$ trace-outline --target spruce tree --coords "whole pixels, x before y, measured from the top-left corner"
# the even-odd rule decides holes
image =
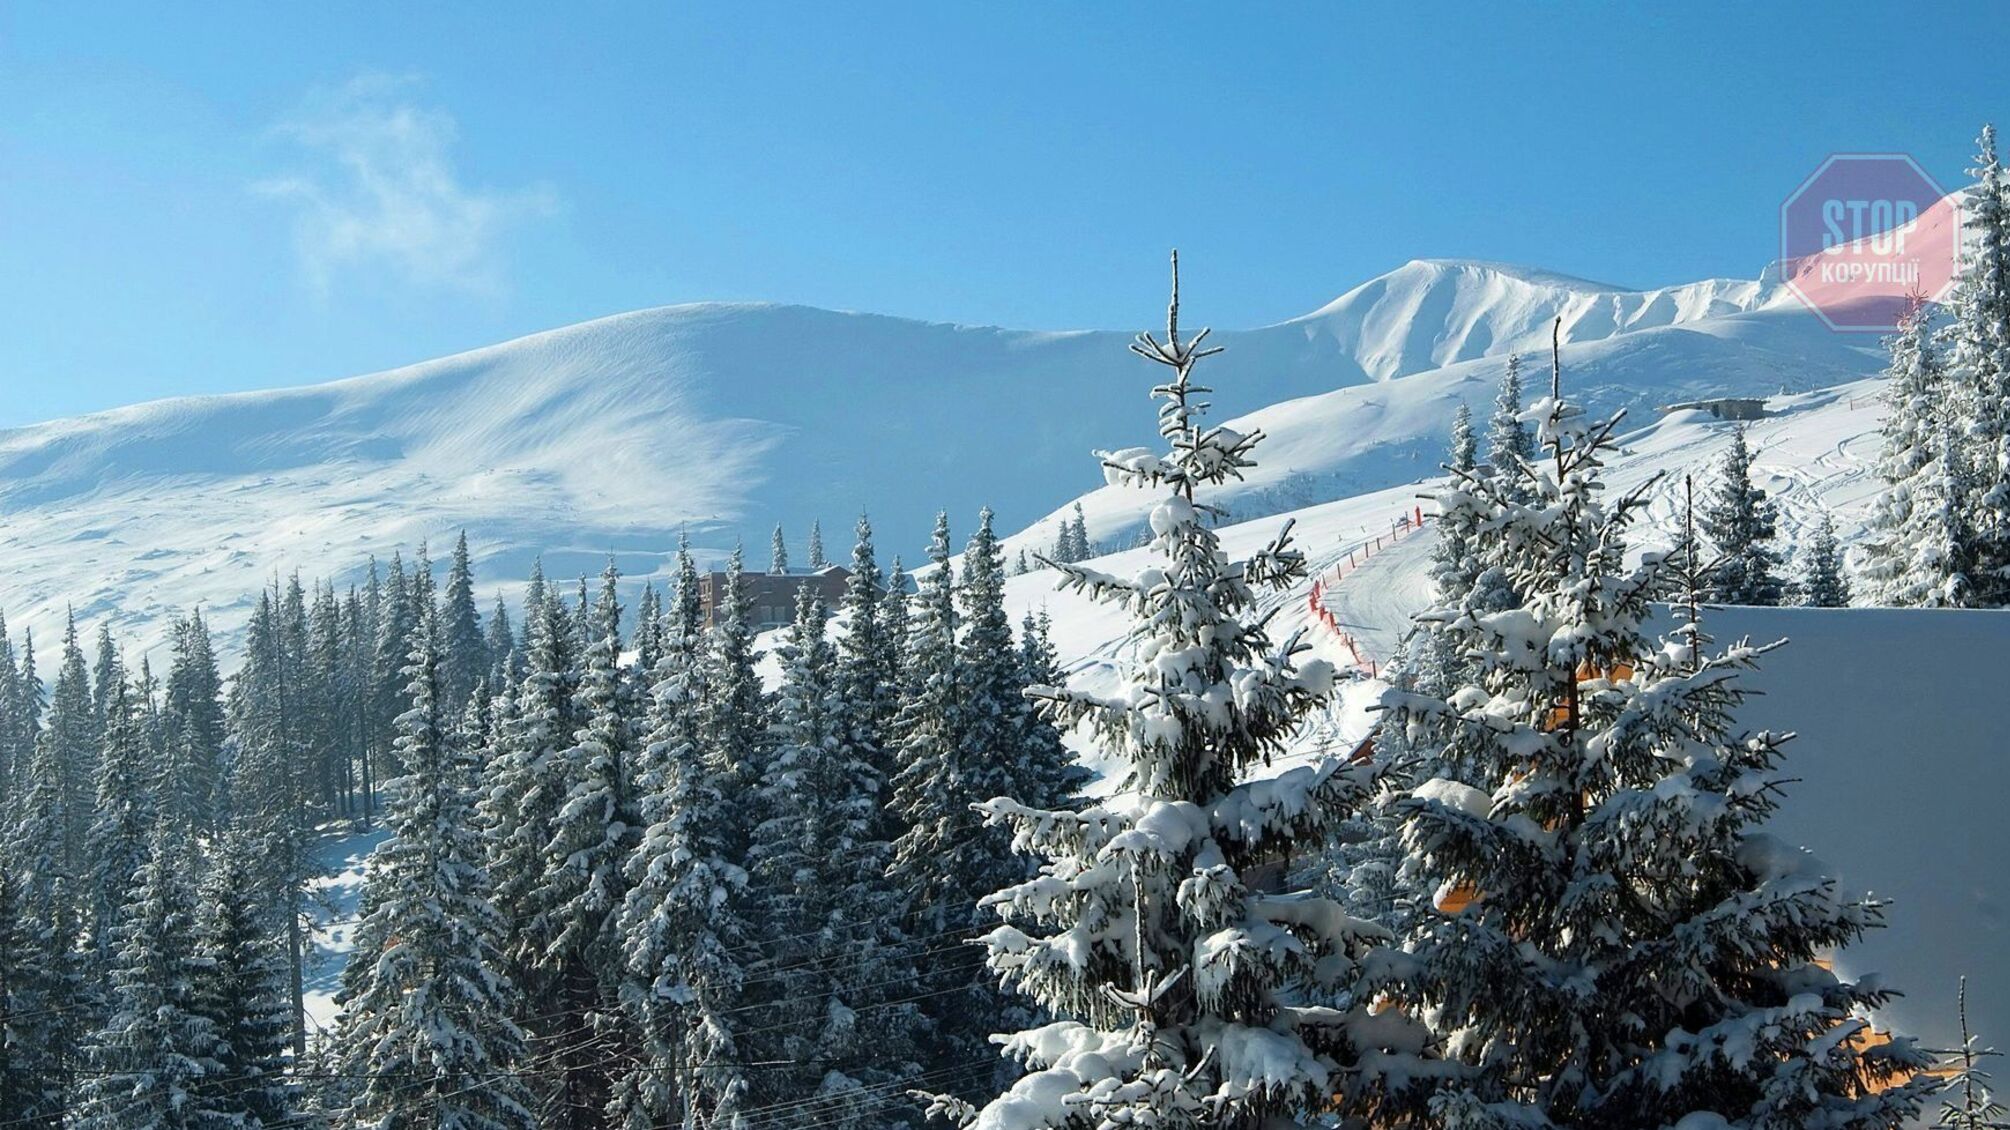
[[[783,575],[789,572],[788,552],[782,526],[778,524],[774,529],[771,540],[771,561],[769,572],[775,575]]]
[[[104,726],[114,688],[125,679],[123,661],[108,624],[100,623],[95,639],[95,658],[91,668],[92,703],[94,715],[101,731]]]
[[[411,654],[412,638],[419,618],[418,599],[413,579],[406,574],[400,553],[394,552],[388,568],[377,611],[370,674],[369,750],[373,752],[381,772],[401,773],[404,769],[395,762],[395,720],[404,710],[405,679],[403,672]]]
[[[1692,627],[1657,640],[1644,627],[1665,561],[1656,554],[1627,569],[1626,538],[1653,482],[1608,501],[1601,476],[1619,419],[1592,423],[1554,395],[1538,403],[1540,458],[1522,470],[1521,490],[1468,475],[1440,504],[1471,509],[1493,536],[1484,549],[1526,595],[1526,604],[1504,613],[1477,615],[1470,601],[1427,612],[1419,623],[1475,659],[1475,671],[1445,692],[1393,694],[1387,722],[1438,746],[1438,776],[1417,785],[1403,801],[1406,844],[1437,888],[1435,920],[1408,944],[1417,966],[1393,999],[1437,1028],[1454,1068],[1434,1095],[1395,1091],[1391,1113],[1452,1128],[1738,1126],[1898,1127],[1918,1108],[1922,1085],[1903,1080],[1926,1061],[1906,1040],[1869,1041],[1867,1014],[1891,995],[1873,981],[1848,981],[1817,962],[1880,923],[1883,904],[1847,897],[1802,853],[1767,836],[1761,826],[1778,805],[1783,735],[1740,730],[1741,676],[1765,649],[1743,645],[1703,655]]]
[[[1037,617],[1029,611],[1022,622],[1018,657],[1020,700],[1017,716],[1017,747],[1021,752],[1016,797],[1035,807],[1054,809],[1071,807],[1091,778],[1087,770],[1076,764],[1051,718],[1026,693],[1027,688],[1061,686],[1064,682],[1051,636],[1051,618],[1044,606]]]
[[[104,750],[97,778],[92,822],[86,836],[87,885],[88,901],[84,908],[94,970],[107,971],[117,947],[116,930],[134,877],[143,870],[154,836],[154,826],[159,815],[156,802],[158,767],[144,741],[128,684],[116,663],[107,674]]]
[[[537,955],[540,1012],[558,1012],[564,1019],[539,1030],[536,1044],[550,1077],[538,1103],[540,1127],[598,1126],[611,1095],[612,1071],[608,1062],[618,1044],[614,978],[620,947],[615,914],[626,895],[625,863],[639,832],[630,762],[634,741],[633,701],[620,660],[618,573],[610,560],[593,617],[595,638],[587,650],[572,709],[583,723],[557,757],[557,784],[562,796],[541,861],[542,883],[532,896],[535,916],[530,933],[543,948]]]
[[[27,772],[17,816],[0,834],[0,888],[5,904],[0,910],[0,1010],[6,1017],[0,1033],[0,1122],[53,1127],[62,1123],[69,1069],[73,1069],[87,1003],[77,959],[78,923],[74,904],[77,883],[62,854],[61,835],[66,819],[62,768],[52,742],[39,745]]]
[[[1824,512],[1806,552],[1806,562],[1801,588],[1802,604],[1814,607],[1847,607],[1850,602],[1850,587],[1843,571],[1842,556],[1832,516]]]
[[[1465,517],[1447,514],[1440,517],[1432,552],[1430,573],[1434,590],[1441,599],[1460,599],[1473,587],[1478,575],[1477,557],[1473,550],[1479,534],[1475,525]],[[1477,439],[1473,432],[1470,409],[1462,402],[1455,411],[1447,469],[1455,475],[1470,474],[1478,467]]]
[[[978,527],[964,549],[962,583],[956,587],[960,625],[954,667],[961,692],[957,713],[956,787],[970,797],[969,805],[998,796],[1010,796],[1045,805],[1063,800],[1050,794],[1054,767],[1034,763],[1025,741],[1025,669],[1004,604],[1005,578],[1001,548],[993,530],[993,514],[987,506],[980,513]],[[985,893],[1024,876],[1025,863],[1012,855],[998,828],[975,831],[971,862],[976,865],[967,877]]]
[[[353,737],[350,722],[356,688],[350,679],[350,660],[346,650],[342,609],[332,586],[316,582],[310,615],[303,669],[302,709],[306,712],[306,738],[312,764],[312,786],[319,805],[328,812],[352,813],[355,799],[349,773]]]
[[[1331,690],[1333,669],[1322,661],[1297,662],[1298,640],[1271,641],[1256,605],[1263,592],[1280,592],[1305,579],[1305,562],[1285,531],[1248,559],[1230,559],[1221,549],[1201,493],[1241,475],[1262,435],[1202,423],[1193,366],[1215,351],[1179,335],[1176,268],[1166,336],[1141,335],[1132,349],[1171,372],[1154,390],[1166,451],[1138,448],[1101,454],[1108,482],[1160,492],[1151,516],[1156,563],[1132,579],[1060,563],[1061,585],[1128,612],[1135,650],[1118,691],[1093,694],[1053,687],[1034,690],[1059,724],[1087,724],[1103,754],[1122,767],[1121,797],[1078,811],[1041,811],[1002,797],[983,805],[987,820],[1011,827],[1017,847],[1041,859],[1039,875],[985,900],[1007,920],[984,937],[990,965],[1007,988],[1028,996],[1060,1019],[1000,1038],[1004,1050],[1031,1072],[979,1111],[943,1101],[984,1127],[1162,1127],[1306,1125],[1325,1115],[1342,1095],[1341,1116],[1355,1114],[1348,1071],[1361,1048],[1355,1014],[1296,1006],[1290,995],[1299,984],[1352,985],[1380,928],[1351,918],[1330,902],[1297,893],[1273,896],[1250,888],[1243,876],[1336,820],[1364,794],[1375,771],[1330,760],[1271,776],[1260,772]],[[1405,1027],[1392,1016],[1375,1022],[1386,1033]]]
[[[499,594],[485,626],[485,639],[489,660],[487,671],[488,684],[492,692],[500,693],[515,683],[522,673],[509,670],[510,657],[517,649],[513,625],[506,602]]]
[[[311,851],[312,821],[308,806],[306,769],[309,747],[299,726],[304,681],[286,596],[269,589],[262,593],[246,629],[245,660],[232,685],[229,713],[236,751],[228,786],[230,807],[261,839],[259,857],[263,891],[270,904],[283,909],[295,1021],[295,1051],[304,1053],[306,1021],[304,1002],[306,943],[302,926],[308,884],[317,867]]]
[[[539,1126],[517,1066],[524,1061],[523,1036],[510,1015],[520,999],[504,971],[499,942],[504,923],[491,899],[464,766],[452,754],[441,704],[443,677],[437,613],[423,606],[412,632],[414,651],[406,669],[409,708],[396,719],[398,760],[409,772],[396,783],[387,820],[392,836],[370,856],[366,874],[368,914],[358,933],[373,947],[351,959],[365,970],[344,996],[339,1028],[342,1073],[360,1082],[344,1122],[359,1127],[436,1127],[442,1130],[501,1130]]]
[[[889,673],[896,687],[904,687],[904,660],[909,632],[909,590],[911,582],[903,567],[900,556],[896,554],[887,575],[886,588],[880,607],[881,634],[885,648],[884,670]],[[893,740],[890,720],[887,731],[889,743]]]
[[[521,606],[524,614],[524,622],[521,629],[521,637],[518,641],[518,649],[527,654],[529,650],[532,618],[547,598],[551,591],[545,577],[541,557],[533,558],[531,573],[527,582]]]
[[[171,819],[156,821],[146,862],[131,879],[130,893],[122,908],[115,959],[110,968],[110,1010],[104,1022],[87,1038],[81,1055],[86,1066],[67,1125],[84,1130],[192,1130],[216,1124],[216,1113],[204,1102],[206,1080],[218,1074],[220,1041],[213,1025],[199,1007],[198,984],[203,972],[192,878],[193,853],[186,836]]]
[[[25,780],[27,767],[32,765],[36,747],[39,742],[48,703],[47,691],[38,674],[32,629],[24,628],[18,682],[19,693],[22,697],[22,710],[15,723],[22,729],[17,738],[17,748],[22,751],[26,760],[18,763],[17,777]]]
[[[646,714],[640,808],[647,829],[627,865],[628,890],[618,919],[623,948],[620,1000],[641,1040],[641,1055],[617,1085],[615,1107],[625,1127],[640,1128],[671,1124],[732,1126],[735,1112],[745,1105],[747,1073],[736,1034],[743,1027],[741,955],[760,935],[746,916],[747,877],[734,844],[740,828],[741,783],[735,770],[708,755],[709,650],[702,626],[698,576],[687,543],[679,546],[679,578],[671,603],[664,656],[658,663]],[[739,583],[738,554],[730,576]]]
[[[575,599],[572,609],[572,627],[576,654],[582,657],[597,635],[594,614],[594,604],[589,595],[588,578],[583,574],[578,579]]]
[[[1905,606],[1963,606],[1969,598],[1969,570],[1973,553],[1960,503],[1966,487],[1954,425],[1950,422],[1950,382],[1934,339],[1930,308],[1915,305],[1886,344],[1890,355],[1885,392],[1886,413],[1881,426],[1884,442],[1875,469],[1883,486],[1872,507],[1856,568],[1867,600],[1873,604]]]
[[[548,589],[536,607],[527,610],[526,627],[530,639],[526,673],[513,692],[513,720],[498,736],[487,766],[479,812],[481,826],[487,831],[486,864],[493,883],[493,900],[504,920],[515,927],[507,943],[508,974],[521,985],[527,998],[538,999],[547,988],[539,968],[548,941],[527,928],[546,905],[547,857],[567,790],[562,753],[573,746],[583,721],[577,698],[579,674],[574,625],[557,593]],[[551,1028],[560,1031],[568,1021],[560,1017]]]
[[[939,934],[948,929],[972,925],[976,899],[989,891],[965,881],[973,872],[990,871],[995,855],[996,836],[978,833],[981,823],[969,808],[974,799],[959,787],[967,724],[957,646],[959,622],[947,515],[939,512],[929,550],[930,568],[910,606],[908,627],[901,664],[902,698],[893,729],[896,768],[891,803],[902,829],[890,873],[912,906],[917,934]]]
[[[26,774],[32,752],[32,734],[23,723],[29,707],[12,643],[7,633],[4,615],[0,615],[0,813],[8,812],[11,801]]]
[[[1712,571],[1711,590],[1713,601],[1727,604],[1773,606],[1781,603],[1786,588],[1778,573],[1780,554],[1770,544],[1776,536],[1777,508],[1751,480],[1752,454],[1747,443],[1745,430],[1742,425],[1735,428],[1713,493],[1699,515],[1702,528],[1715,548],[1716,560]]]
[[[887,833],[891,813],[883,801],[894,769],[891,735],[899,703],[897,652],[900,642],[892,637],[885,619],[886,581],[877,563],[870,522],[863,513],[857,522],[851,569],[841,607],[845,627],[837,648],[835,680],[841,737],[873,766],[881,795],[874,803],[880,830]]]
[[[219,1042],[214,1053],[216,1071],[200,1083],[201,1104],[220,1118],[218,1124],[252,1130],[272,1130],[293,1124],[298,1117],[296,1089],[284,1074],[292,1027],[286,954],[274,913],[258,898],[256,838],[233,826],[219,836],[199,887],[196,954],[198,959],[193,1008],[208,1020]]]
[[[826,558],[819,520],[812,520],[807,546],[807,566],[812,571],[820,571],[829,564]]]
[[[1511,487],[1521,479],[1517,467],[1536,456],[1536,446],[1532,432],[1523,417],[1524,393],[1521,375],[1522,365],[1520,355],[1510,355],[1496,398],[1488,429],[1486,463],[1500,480]]]
[[[743,556],[737,545],[725,571],[725,594],[717,609],[715,625],[710,634],[704,681],[706,696],[703,704],[705,756],[723,777],[750,789],[760,778],[765,764],[766,739],[765,694],[754,664],[751,593],[744,580]],[[747,826],[743,826],[736,847],[745,847]]]
[[[487,676],[490,666],[489,645],[483,634],[474,596],[472,571],[466,532],[462,531],[456,539],[441,607],[441,641],[443,670],[446,680],[444,705],[456,714],[465,707],[476,681]]]
[[[101,736],[90,687],[88,672],[73,614],[68,617],[58,675],[49,700],[48,723],[39,740],[46,744],[60,794],[62,818],[57,844],[65,871],[79,875],[85,870],[84,841],[91,817],[93,787]]]
[[[658,594],[652,582],[646,582],[638,601],[634,645],[636,654],[635,667],[638,676],[646,680],[660,659],[663,651],[663,614]]]
[[[798,594],[796,617],[780,653],[782,679],[773,711],[771,768],[762,792],[763,819],[748,854],[762,924],[774,939],[750,974],[766,1006],[750,1013],[760,1020],[742,1046],[759,1048],[758,1061],[775,1065],[753,1073],[751,1095],[762,1104],[787,1103],[802,1124],[823,1127],[883,1126],[877,1097],[888,1085],[914,1076],[917,1068],[908,1058],[915,971],[887,912],[892,900],[883,873],[891,848],[877,833],[881,776],[863,749],[849,741],[839,694],[835,649],[826,636],[826,609],[807,585]]]
[[[1967,253],[1962,275],[1948,302],[1950,318],[1942,333],[1946,363],[1953,382],[1952,404],[1962,423],[1955,436],[1965,476],[1961,524],[1972,545],[1967,603],[1978,608],[2010,605],[2010,179],[1998,158],[1994,125],[1985,125],[1978,140],[1978,154],[1961,226]]]

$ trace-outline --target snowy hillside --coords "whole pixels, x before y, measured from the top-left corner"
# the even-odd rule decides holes
[[[597,570],[610,550],[633,578],[658,572],[681,529],[715,555],[745,536],[759,565],[768,528],[781,521],[799,541],[814,518],[841,550],[858,508],[871,507],[885,552],[916,557],[932,512],[946,506],[964,531],[979,505],[995,506],[1003,529],[1019,528],[1096,482],[1090,449],[1150,439],[1137,405],[1150,375],[1124,352],[1124,332],[1043,333],[953,326],[787,306],[707,304],[626,314],[390,372],[309,388],[160,402],[0,433],[0,538],[12,566],[0,583],[0,608],[46,637],[58,628],[64,602],[142,647],[158,644],[164,614],[203,601],[226,634],[241,622],[245,597],[275,570],[352,571],[366,555],[469,529],[484,588],[519,581],[537,551],[560,577]],[[1538,346],[1553,315],[1567,320],[1567,362],[1598,404],[1642,407],[1703,393],[1817,388],[1864,376],[1878,364],[1866,341],[1831,334],[1754,283],[1712,282],[1634,293],[1535,271],[1436,260],[1409,264],[1293,322],[1217,335],[1220,416],[1241,414],[1273,434],[1266,465],[1234,503],[1254,514],[1413,481],[1436,460],[1452,402],[1487,400],[1504,351]],[[1120,538],[1136,516],[1092,495],[1089,522],[1097,539]]]

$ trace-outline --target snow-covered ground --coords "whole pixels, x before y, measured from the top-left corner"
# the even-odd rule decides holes
[[[310,1031],[331,1031],[338,1011],[335,999],[342,971],[355,944],[354,936],[363,886],[365,860],[389,835],[381,825],[367,832],[327,830],[315,849],[315,862],[322,875],[310,887],[309,906],[315,925],[309,937],[309,954],[305,970],[305,999]]]

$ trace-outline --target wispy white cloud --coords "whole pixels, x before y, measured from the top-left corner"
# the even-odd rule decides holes
[[[451,157],[458,127],[450,113],[420,104],[421,84],[414,78],[368,75],[312,96],[300,111],[278,125],[277,134],[297,144],[310,157],[310,169],[256,184],[256,191],[296,205],[296,244],[310,283],[325,291],[344,269],[384,268],[414,286],[478,292],[499,292],[505,285],[504,239],[528,222],[557,211],[557,195],[546,185],[501,189],[465,184]]]

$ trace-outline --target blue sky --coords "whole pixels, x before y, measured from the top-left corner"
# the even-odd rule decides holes
[[[1043,328],[1145,326],[1158,316],[1164,250],[1181,246],[1194,315],[1227,328],[1284,320],[1414,256],[1512,260],[1634,286],[1755,273],[1774,252],[1778,203],[1829,151],[1908,150],[1948,186],[1959,181],[1978,123],[2010,107],[2010,21],[1992,7],[1691,6],[1680,16],[1646,6],[1003,4],[368,4],[0,5],[0,426],[183,393],[228,391],[351,376],[631,308],[712,298],[781,300],[934,319]]]

